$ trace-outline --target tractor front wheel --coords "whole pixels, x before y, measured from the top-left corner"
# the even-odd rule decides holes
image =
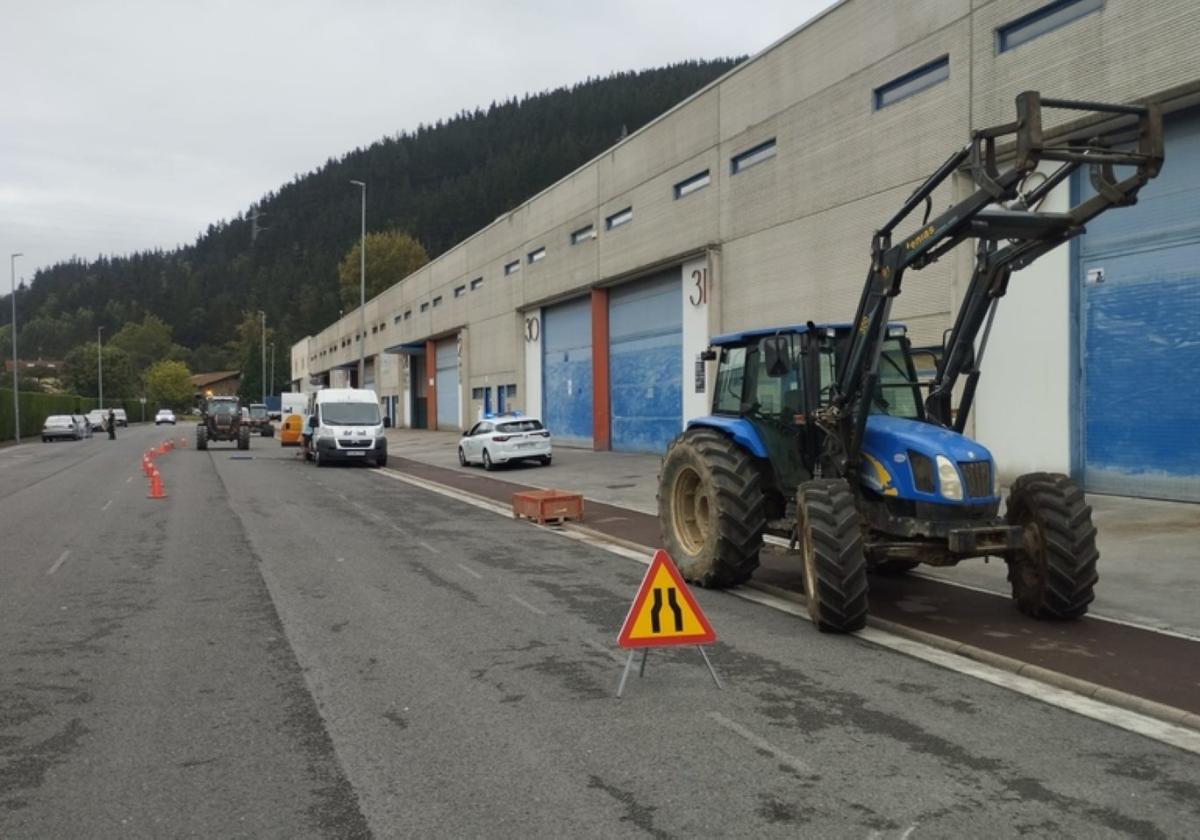
[[[796,496],[797,534],[801,545],[805,590],[811,619],[821,632],[855,632],[865,625],[868,609],[868,583],[861,525],[853,494],[844,479],[819,479],[802,483]]]
[[[240,450],[248,450],[250,447],[250,431],[248,427],[242,426],[238,428],[237,437],[237,448]]]
[[[1085,614],[1094,596],[1094,586],[1098,579],[1097,564],[1099,553],[1095,544],[1096,530],[1092,523],[1090,506],[1086,504],[1083,491],[1064,474],[1032,473],[1020,477],[1013,483],[1007,506],[1006,517],[1009,524],[1022,527],[1022,547],[1007,559],[1008,575],[1013,597],[1021,611],[1035,618],[1056,619],[1075,619]]]
[[[206,425],[201,424],[197,426],[196,433],[196,449],[202,451],[207,449],[208,436]]]
[[[660,474],[657,498],[661,531],[668,553],[686,579],[701,586],[719,588],[738,585],[748,580],[758,565],[765,519],[763,494],[760,475],[749,454],[733,441],[715,430],[701,428],[686,431],[674,439],[668,448]]]

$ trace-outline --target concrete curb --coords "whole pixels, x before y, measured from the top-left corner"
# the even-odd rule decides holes
[[[1187,711],[1149,700],[989,651],[889,621],[868,616],[868,626],[964,657],[1016,675],[1021,676],[1110,705],[1150,717],[1163,722],[1200,732],[1200,717]],[[751,582],[748,587],[797,603],[807,603],[803,595],[771,585]]]

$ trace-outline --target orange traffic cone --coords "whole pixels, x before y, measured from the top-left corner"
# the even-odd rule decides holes
[[[142,461],[142,468],[145,475],[149,477],[153,468],[150,459],[144,455]]]
[[[165,454],[167,451],[167,447],[165,443],[159,445],[158,454]]]
[[[150,492],[147,498],[154,499],[165,499],[166,495],[163,488],[159,471],[155,468],[150,476]]]
[[[186,437],[182,437],[179,439],[179,443],[178,445],[182,448],[186,448]]]

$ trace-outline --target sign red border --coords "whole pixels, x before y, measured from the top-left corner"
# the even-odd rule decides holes
[[[641,583],[637,594],[626,617],[618,639],[618,645],[623,648],[636,648],[707,644],[716,641],[716,635],[712,627],[665,550],[658,549]],[[665,567],[688,607],[693,613],[703,629],[702,633],[685,636],[672,636],[657,640],[652,638],[630,639],[633,626],[649,594],[654,580],[660,567]]]

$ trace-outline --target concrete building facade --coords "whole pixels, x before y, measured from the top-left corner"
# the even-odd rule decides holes
[[[366,342],[367,374],[393,424],[426,428],[468,428],[482,413],[515,408],[541,415],[562,442],[599,448],[658,451],[690,418],[707,412],[713,370],[698,358],[713,335],[749,327],[851,318],[866,274],[872,232],[968,137],[970,129],[1012,121],[1016,93],[1032,89],[1051,97],[1114,102],[1159,101],[1168,117],[1167,164],[1136,207],[1109,212],[1087,235],[1016,274],[997,314],[975,408],[973,432],[992,449],[1004,477],[1042,468],[1072,473],[1097,491],[1200,500],[1199,344],[1185,334],[1200,318],[1200,153],[1200,36],[1194,0],[844,0],[366,304],[367,335],[359,337],[357,309],[292,348],[292,379],[299,388],[355,382],[360,340]],[[921,272],[910,273],[892,311],[917,345],[936,345],[951,322],[972,264],[962,248]],[[1046,208],[1066,205],[1089,185],[1079,178],[1052,193]],[[970,188],[965,176],[933,203],[943,208]]]

